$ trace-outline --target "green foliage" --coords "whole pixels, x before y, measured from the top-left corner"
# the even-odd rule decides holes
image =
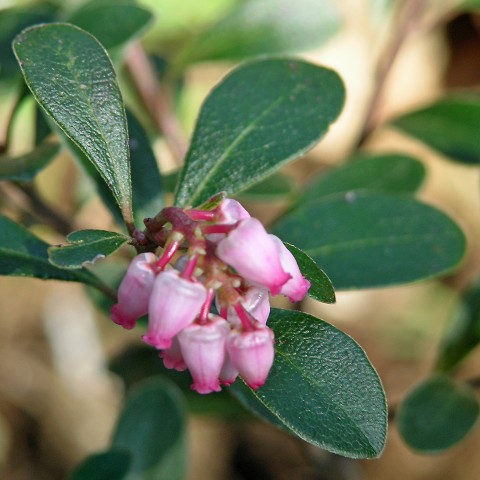
[[[59,152],[60,146],[56,143],[46,142],[39,145],[30,152],[25,154],[16,156],[4,155],[0,155],[0,180],[8,180],[18,182],[31,182],[37,174],[51,162]]]
[[[3,216],[0,216],[0,275],[34,277],[44,279],[52,279],[81,282],[95,286],[98,284],[98,280],[91,273],[84,269],[72,271],[61,269],[49,263],[47,250],[49,246],[44,242],[24,228]]]
[[[127,224],[132,224],[131,186],[127,129],[125,111],[113,68],[107,53],[94,37],[79,28],[66,24],[51,24],[29,28],[15,38],[13,47],[27,84],[38,102],[53,119],[64,133],[74,142],[94,165],[112,192],[122,211],[122,215]]]
[[[308,255],[293,245],[285,243],[285,245],[295,258],[300,270],[306,279],[310,281],[311,285],[309,290],[308,295],[317,300],[326,303],[335,303],[335,294],[333,286],[328,277],[315,263]]]
[[[130,238],[122,234],[114,232],[99,230],[81,230],[71,233],[66,237],[70,245],[51,246],[48,251],[50,262],[55,266],[66,269],[77,269],[81,268],[87,264],[93,263],[97,260],[113,253],[126,243]]]
[[[303,203],[274,226],[273,233],[302,249],[326,272],[337,290],[386,286],[414,281],[444,274],[456,267],[463,257],[465,249],[465,238],[459,227],[443,213],[410,197],[388,195],[366,191],[332,195]]]
[[[350,337],[325,322],[305,313],[294,311],[273,310],[269,319],[269,325],[275,332],[276,355],[273,367],[264,386],[248,395],[240,393],[239,397],[248,406],[260,414],[266,409],[277,419],[275,423],[279,422],[305,440],[329,451],[353,458],[369,458],[379,456],[386,440],[387,419],[385,398],[381,382],[361,347]],[[238,394],[239,390],[234,384],[230,389]]]
[[[198,205],[219,191],[224,190],[231,196],[247,188],[275,171],[282,165],[300,156],[315,144],[326,132],[329,126],[339,116],[344,100],[344,88],[336,72],[301,61],[289,59],[267,59],[247,63],[235,69],[210,93],[202,107],[180,179],[175,202],[179,206]]]
[[[302,201],[314,200],[321,197],[338,193],[346,193],[353,190],[365,190],[389,193],[414,193],[422,184],[427,171],[421,162],[409,156],[400,154],[374,154],[364,153],[353,156],[342,166],[327,172],[311,183],[302,197]]]
[[[182,65],[203,60],[241,59],[258,55],[288,53],[314,48],[328,40],[338,31],[342,19],[334,2],[330,0],[298,0],[294,2],[287,0],[247,0],[241,2],[224,17],[190,42],[174,61]]]
[[[449,448],[463,439],[475,424],[479,411],[479,405],[474,392],[466,386],[457,385],[447,377],[439,375],[430,378],[415,388],[407,397],[402,404],[397,416],[398,428],[400,433],[409,446],[422,453],[437,453]]]
[[[110,450],[105,452],[94,454],[88,457],[79,465],[75,469],[69,477],[69,480],[124,480],[130,466],[131,458],[129,453],[121,450]]]
[[[129,397],[117,423],[113,436],[112,443],[113,448],[121,448],[130,452],[132,456],[132,463],[125,480],[181,480],[184,476],[186,465],[186,450],[184,402],[181,393],[175,385],[163,379],[153,378],[139,385]]]
[[[480,164],[480,136],[477,131],[480,120],[480,97],[476,96],[469,97],[455,97],[442,99],[431,105],[396,119],[393,125],[418,139],[439,152],[455,161],[468,164]]]
[[[452,323],[443,337],[441,342],[439,356],[437,362],[437,369],[443,371],[447,371],[457,366],[480,342],[480,284],[476,283],[469,288],[462,297],[455,313]]]

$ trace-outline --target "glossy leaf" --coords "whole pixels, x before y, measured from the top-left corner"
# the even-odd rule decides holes
[[[474,391],[465,385],[457,385],[448,377],[439,375],[430,378],[412,390],[402,404],[397,416],[398,429],[403,438],[409,446],[418,451],[425,453],[435,453],[440,452],[454,445],[463,439],[475,424],[479,411],[479,405]]]
[[[138,385],[129,397],[119,419],[113,435],[112,444],[115,448],[126,448],[132,453],[132,464],[126,480],[180,480],[184,478],[186,463],[185,413],[184,408],[184,403],[181,393],[173,383],[157,377]]]
[[[51,21],[53,14],[52,6],[44,5],[30,5],[27,7],[18,7],[0,10],[0,78],[11,77],[20,75],[17,62],[11,48],[12,41],[17,34],[30,25]]]
[[[59,144],[53,143],[43,143],[37,147],[32,151],[25,154],[13,157],[8,155],[0,155],[0,180],[6,180],[20,182],[27,182],[32,181],[37,174],[53,160],[60,150]]]
[[[97,39],[105,48],[110,50],[123,44],[136,37],[141,35],[153,18],[151,13],[147,10],[133,3],[130,4],[113,1],[109,2],[98,2],[98,0],[93,0],[82,6],[69,17],[68,22],[76,25],[94,35]]]
[[[282,165],[302,155],[322,137],[339,114],[344,103],[344,87],[336,72],[298,60],[280,59],[267,59],[254,61],[240,66],[224,78],[212,91],[202,106],[176,194],[176,204],[180,206],[191,205],[197,206],[219,191],[225,191],[231,196],[245,189],[274,172]]]
[[[419,140],[448,157],[461,163],[474,164],[480,163],[480,136],[477,131],[480,123],[480,97],[471,97],[456,97],[443,99],[434,104],[408,114],[393,121],[393,125]]]
[[[401,154],[360,154],[351,158],[345,165],[327,172],[308,186],[303,198],[305,200],[310,200],[337,193],[344,193],[354,190],[366,190],[390,193],[414,193],[421,185],[425,177],[426,170],[421,162],[409,156]]]
[[[437,364],[437,368],[442,371],[447,371],[457,366],[480,342],[480,283],[476,283],[464,293],[460,301],[451,324],[447,331],[442,338]]]
[[[99,230],[80,230],[69,234],[67,237],[69,244],[65,245],[53,246],[48,249],[49,258],[51,263],[61,268],[70,269],[77,269],[94,262],[113,253],[130,240],[130,237],[114,232]]]
[[[265,408],[290,430],[306,441],[332,452],[353,458],[369,458],[379,456],[385,444],[387,424],[387,415],[384,391],[377,375],[361,347],[350,337],[325,322],[307,314],[297,311],[272,310],[268,323],[275,333],[275,361],[265,385],[256,391],[251,391],[249,396],[239,396],[246,404],[259,413]],[[231,389],[236,392],[235,383]]]
[[[306,252],[328,276],[336,289],[356,289],[399,284],[442,275],[454,269],[462,259],[465,251],[465,238],[459,227],[445,214],[410,197],[388,195],[370,192],[350,192],[321,198],[303,204],[277,223],[271,232]]]
[[[311,285],[307,295],[319,301],[326,303],[335,303],[336,299],[334,289],[328,277],[316,264],[311,257],[293,245],[285,243],[285,245],[295,258],[300,270],[305,278],[310,281]]]
[[[180,53],[177,61],[181,64],[204,60],[241,59],[257,55],[274,54],[296,52],[317,47],[332,37],[339,29],[341,22],[341,17],[335,2],[328,0],[298,0],[294,2],[287,0],[246,0],[233,9],[221,20],[207,29],[199,36],[193,39],[191,43]]]
[[[131,457],[128,452],[119,450],[110,450],[105,452],[94,454],[86,458],[72,473],[69,477],[69,480],[125,480],[131,461]]]
[[[125,111],[113,68],[106,52],[97,40],[87,32],[68,24],[51,24],[31,27],[17,36],[13,44],[14,50],[27,83],[37,101],[55,121],[63,132],[73,141],[94,165],[112,192],[121,208],[126,223],[132,224],[131,186],[127,129]]]
[[[0,216],[0,275],[34,277],[44,279],[55,279],[69,281],[74,281],[86,283],[94,286],[98,284],[97,279],[89,272],[83,269],[74,271],[64,270],[53,265],[49,262],[47,250],[49,245],[38,238],[21,226],[3,216]]]
[[[288,176],[279,172],[273,174],[253,185],[240,193],[241,200],[245,201],[266,202],[271,201],[284,200],[289,196],[294,194],[295,188],[292,179]]]

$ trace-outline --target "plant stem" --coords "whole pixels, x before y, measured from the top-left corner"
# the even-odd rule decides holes
[[[134,83],[138,93],[143,101],[145,107],[158,129],[163,135],[171,152],[180,167],[183,163],[187,149],[187,144],[181,127],[174,112],[171,95],[169,90],[166,85],[161,85],[157,75],[148,56],[142,46],[139,42],[134,42],[130,47],[126,55],[126,65],[130,76]]]

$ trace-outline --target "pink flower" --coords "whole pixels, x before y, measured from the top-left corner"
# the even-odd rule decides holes
[[[199,393],[204,394],[221,390],[219,377],[225,356],[225,341],[230,328],[228,324],[225,320],[218,316],[210,315],[210,321],[205,324],[192,324],[185,328],[178,336],[184,360],[192,376],[193,380],[192,388]]]
[[[238,375],[238,371],[233,364],[227,352],[225,352],[225,357],[219,377],[220,381],[223,385],[229,386],[234,383]]]
[[[264,228],[260,221],[254,218],[248,218],[239,222],[238,226],[219,242],[216,251],[217,256],[223,261],[231,266],[249,282],[255,285],[269,289],[274,296],[280,292],[282,286],[291,278],[290,274],[286,273],[281,265],[280,258],[276,245]]]
[[[292,277],[281,287],[280,294],[287,296],[291,302],[296,302],[302,300],[306,295],[310,287],[310,282],[306,279],[304,277],[300,271],[298,265],[294,256],[283,243],[279,238],[274,235],[270,235],[277,247],[279,254],[282,267]]]
[[[245,311],[252,315],[257,321],[265,325],[267,321],[270,311],[270,302],[268,292],[265,288],[259,288],[255,286],[250,286],[247,290],[240,302]],[[241,322],[234,308],[230,307],[227,312],[227,320],[234,325],[240,326]],[[217,300],[216,305],[218,311],[221,311],[221,306]]]
[[[234,224],[241,220],[250,218],[250,215],[246,209],[237,201],[229,198],[225,198],[217,207],[217,211],[219,215],[218,223],[223,224],[229,225]]]
[[[169,369],[173,369],[179,371],[184,371],[187,367],[184,361],[181,351],[180,345],[178,340],[178,336],[173,337],[171,347],[167,349],[162,350],[159,355],[163,360],[164,366]]]
[[[227,351],[233,365],[238,371],[249,387],[253,389],[257,389],[262,386],[265,382],[273,362],[274,356],[274,335],[271,329],[267,327],[259,327],[254,330],[241,332],[232,330],[227,339]]]
[[[171,347],[173,337],[195,320],[205,300],[207,292],[203,284],[182,278],[177,270],[172,269],[159,273],[154,283],[149,305],[149,322],[147,334],[142,337],[145,342],[154,346],[159,349],[167,349]]]
[[[112,306],[111,311],[111,317],[113,321],[127,329],[132,329],[135,325],[137,319],[147,314],[148,310],[149,301],[155,278],[154,265],[156,258],[153,253],[143,253],[136,256],[131,262],[118,290],[118,303]]]

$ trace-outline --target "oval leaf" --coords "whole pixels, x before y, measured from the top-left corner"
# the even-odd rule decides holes
[[[336,290],[387,286],[429,278],[450,272],[462,260],[465,250],[465,238],[459,227],[445,214],[410,197],[396,196],[365,192],[349,192],[321,198],[316,201],[304,203],[275,225],[272,233],[302,249],[328,274]]]
[[[272,310],[268,323],[275,333],[275,361],[265,385],[257,391],[251,391],[245,403],[259,413],[266,408],[282,424],[306,441],[332,452],[353,458],[369,458],[379,456],[385,444],[387,425],[387,412],[384,392],[380,380],[361,347],[350,337],[325,322],[305,313],[294,311]],[[235,392],[237,387],[230,387]],[[254,408],[260,403],[260,408]]]
[[[27,84],[37,101],[54,120],[63,131],[82,151],[95,166],[104,180],[111,190],[121,208],[123,217],[128,224],[132,224],[131,186],[127,128],[124,106],[111,62],[105,50],[93,36],[77,27],[67,24],[48,24],[29,28],[17,36],[12,44]]]
[[[76,25],[94,35],[106,49],[113,49],[140,35],[146,28],[153,18],[152,14],[147,10],[134,4],[121,4],[117,1],[105,2],[98,2],[98,0],[94,0],[82,6],[76,11],[72,15],[68,20],[68,22]]]
[[[336,72],[301,61],[285,59],[256,60],[232,71],[210,94],[202,106],[176,194],[176,205],[198,205],[221,190],[233,195],[245,189],[272,173],[282,165],[302,155],[322,137],[339,114],[344,103],[344,87]]]
[[[334,289],[328,277],[316,264],[308,255],[293,245],[285,242],[285,245],[295,258],[301,272],[306,279],[310,281],[311,285],[307,295],[319,301],[326,303],[335,303],[336,299]]]
[[[340,28],[341,18],[338,9],[332,0],[297,0],[293,2],[289,0],[248,0],[241,3],[216,24],[211,26],[202,34],[194,39],[179,55],[178,63],[182,64],[204,60],[239,59],[259,55],[296,52],[307,49],[311,49],[323,43],[331,37]]]
[[[25,154],[13,157],[6,155],[0,155],[0,180],[6,180],[18,182],[27,182],[32,181],[37,174],[45,167],[49,164],[58,153],[60,149],[59,144],[46,142],[41,144],[32,151]]]
[[[186,463],[185,413],[183,399],[181,393],[175,385],[163,379],[157,377],[141,383],[129,397],[117,424],[113,437],[112,445],[117,448],[124,448],[130,451],[132,455],[132,464],[126,480],[180,480],[184,478]]]
[[[86,458],[72,473],[69,477],[69,480],[124,480],[128,471],[131,461],[130,453],[123,451],[110,450],[105,452],[94,454]]]
[[[474,164],[480,164],[480,136],[478,132],[478,126],[480,122],[480,99],[476,97],[458,98],[444,99],[427,107],[408,114],[393,121],[394,126],[415,137],[446,156],[461,163]]]
[[[48,249],[49,259],[52,264],[61,268],[70,269],[76,269],[81,268],[88,263],[93,263],[97,260],[113,253],[130,240],[130,237],[114,232],[99,230],[82,230],[71,233],[66,237],[71,245],[65,245],[53,246]]]
[[[464,438],[476,422],[479,411],[479,405],[474,392],[465,385],[459,386],[447,377],[441,375],[432,377],[415,388],[403,402],[397,416],[398,429],[407,444],[416,450],[425,453],[433,453],[440,452],[454,445]]]
[[[323,175],[309,185],[303,197],[304,201],[338,193],[344,193],[358,189],[390,193],[414,193],[420,186],[425,178],[426,170],[421,162],[409,156],[400,154],[361,154],[350,158],[346,164]]]
[[[98,285],[98,281],[94,275],[84,269],[75,271],[70,271],[59,268],[49,263],[47,249],[50,246],[19,225],[12,221],[0,215],[0,275],[34,277],[44,279],[55,279],[69,281],[76,281],[86,283],[94,286]]]

